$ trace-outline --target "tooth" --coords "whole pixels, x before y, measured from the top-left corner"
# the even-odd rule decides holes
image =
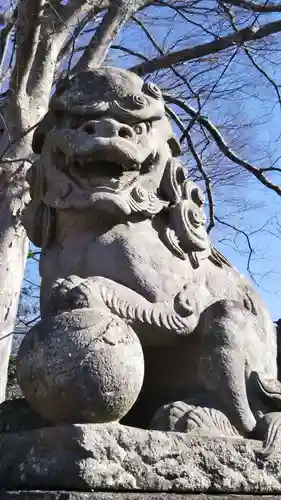
[[[151,153],[152,157],[152,160],[156,160],[155,159],[157,155],[157,148],[158,147],[154,146]]]

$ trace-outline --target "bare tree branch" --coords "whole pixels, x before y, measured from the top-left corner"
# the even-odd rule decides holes
[[[119,45],[112,44],[111,47],[111,49],[119,50],[124,52],[135,57],[137,57],[145,61],[147,61],[150,59],[141,53],[137,51],[130,49],[130,48]]]
[[[249,236],[245,231],[238,228],[232,224],[226,222],[219,218],[220,217],[215,216],[215,220],[216,220],[221,224],[232,229],[237,233],[241,234],[245,237],[247,244],[249,252],[247,262],[247,270],[253,281],[256,283],[256,281],[251,270],[251,260],[254,253],[254,249],[251,243],[250,237]]]
[[[12,77],[11,85],[14,92],[25,92],[27,81],[39,40],[40,30],[41,26],[40,19],[42,13],[45,0],[22,0],[19,2],[16,34],[17,58]]]
[[[19,105],[19,100],[25,101],[20,106],[20,110],[32,106],[33,110],[31,114],[35,123],[44,114],[47,108],[59,53],[68,37],[73,37],[73,29],[80,24],[90,11],[95,13],[95,8],[100,9],[103,2],[99,0],[70,0],[65,6],[58,0],[21,0],[19,6],[19,12],[16,32],[17,42],[17,54],[16,63],[12,77],[12,89]],[[30,125],[29,118],[27,118],[27,123],[22,122],[24,128]],[[20,120],[24,119],[24,114],[20,114]]]
[[[71,0],[65,5],[60,5],[57,12],[60,19],[60,30],[66,27],[70,28],[73,27],[77,24],[77,20],[81,21],[83,17],[92,11],[94,15],[103,10],[109,8],[111,1],[109,0]]]
[[[277,96],[277,99],[280,106],[281,106],[281,98],[280,91],[278,86],[271,76],[256,62],[249,49],[245,47],[243,48],[247,56],[254,66],[268,81],[272,86]]]
[[[226,4],[227,3],[231,5],[237,6],[250,11],[260,13],[268,13],[281,12],[281,5],[279,4],[275,4],[270,2],[266,2],[263,4],[258,4],[258,3],[247,0],[227,0]]]
[[[281,31],[281,19],[258,27],[253,26],[245,28],[224,37],[220,37],[208,43],[198,45],[178,51],[169,53],[159,57],[150,60],[150,62],[144,62],[131,68],[132,71],[140,75],[151,73],[157,70],[169,68],[172,65],[183,63],[192,60],[201,58],[227,49],[238,45],[241,46],[247,42],[258,40]]]
[[[278,102],[281,107],[281,97],[278,85],[276,83],[268,74],[255,60],[248,47],[244,46],[243,49],[244,52],[253,65],[266,79],[271,85],[276,93]],[[237,33],[238,29],[238,28],[235,22],[235,18],[233,14],[225,3],[226,2],[220,1],[221,5],[229,20],[233,28]]]
[[[219,131],[211,121],[205,116],[200,114],[191,106],[187,102],[175,97],[171,96],[167,94],[164,94],[165,100],[170,103],[176,105],[185,111],[194,119],[199,123],[204,126],[214,140],[216,144],[222,153],[233,162],[242,167],[249,172],[255,177],[263,184],[271,190],[275,192],[281,197],[281,187],[274,183],[264,176],[263,169],[255,166],[243,159],[233,151],[227,144],[225,140]]]
[[[120,45],[112,44],[111,47],[111,49],[115,50],[119,50],[124,52],[135,57],[137,57],[145,61],[149,61],[149,58],[145,56],[139,52],[129,48]],[[87,46],[82,46],[78,48],[74,51],[77,52],[83,51],[85,50]]]
[[[79,25],[83,19],[94,6],[100,3],[99,0],[93,0],[91,4],[86,0],[69,2],[66,6],[60,4],[60,2],[47,0],[41,18],[41,28],[40,39],[36,45],[36,49],[33,60],[33,63],[28,76],[27,89],[28,94],[31,95],[35,93],[40,96],[45,96],[46,101],[44,108],[47,106],[56,67],[58,56],[67,38],[73,36],[72,29],[77,24]]]
[[[140,8],[146,3],[146,0],[132,0],[129,2],[126,0],[116,0],[111,3],[103,19],[80,59],[74,68],[74,72],[76,72],[102,64],[106,57],[111,44],[119,30],[128,19]]]
[[[88,12],[84,17],[75,27],[71,36],[69,36],[67,40],[66,40],[59,53],[57,61],[57,68],[61,63],[71,52],[72,51],[76,41],[79,36],[84,29],[87,24],[87,23],[91,21],[95,15],[95,9],[92,9],[94,10]],[[85,50],[85,47],[83,47],[83,50]],[[92,28],[91,31],[93,31]]]
[[[7,23],[4,27],[0,32],[0,79],[2,79],[3,75],[3,71],[5,59],[7,52],[11,34],[17,18],[18,14],[18,10],[19,9],[15,8],[11,16],[7,19]]]
[[[139,20],[136,16],[132,16],[132,20],[139,26],[146,35],[149,40],[155,49],[156,49],[163,57],[164,53],[162,49],[156,41],[142,21]],[[201,107],[199,94],[193,90],[192,86],[186,77],[181,74],[174,66],[171,66],[171,70],[174,75],[178,78],[185,84],[197,101],[199,107]]]

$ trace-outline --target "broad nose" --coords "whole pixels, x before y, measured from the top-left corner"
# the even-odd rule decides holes
[[[108,119],[96,120],[91,120],[83,124],[81,130],[87,134],[97,137],[111,138],[115,137],[119,137],[127,139],[134,139],[134,134],[135,136],[133,129],[129,125],[120,123],[112,119]]]

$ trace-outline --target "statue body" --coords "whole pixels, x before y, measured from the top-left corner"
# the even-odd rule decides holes
[[[253,302],[255,309],[254,313],[244,306],[241,318],[233,318],[233,370],[237,370],[236,383],[244,384],[244,377],[249,377],[252,370],[262,375],[276,380],[276,333],[267,311],[259,296],[247,280],[235,269],[225,264],[220,267],[206,258],[201,260],[198,268],[194,269],[189,261],[178,259],[159,238],[158,233],[153,227],[151,220],[135,221],[117,224],[106,231],[104,227],[97,231],[100,222],[94,219],[90,225],[86,216],[81,213],[81,218],[69,215],[72,220],[76,219],[78,225],[71,226],[71,231],[67,231],[62,242],[45,249],[41,258],[40,268],[42,277],[41,291],[43,308],[45,303],[49,304],[52,288],[57,279],[65,278],[73,274],[84,278],[102,276],[122,285],[142,296],[152,303],[171,303],[174,297],[186,286],[195,294],[198,307],[198,321],[203,312],[208,310],[210,316],[216,313],[215,304],[222,300],[236,301],[243,305],[245,299]],[[187,335],[166,335],[155,325],[135,325],[135,330],[142,342],[146,364],[144,389],[142,397],[145,403],[136,405],[132,418],[132,422],[141,426],[147,425],[154,412],[162,404],[204,391],[210,383],[209,369],[213,369],[212,378],[219,380],[221,367],[208,367],[206,374],[200,372],[205,348],[210,347],[209,356],[213,357],[214,342],[211,323],[206,331],[200,330],[200,321],[194,332]],[[211,335],[210,346],[206,344],[208,335]],[[242,386],[237,388],[241,397],[243,393]],[[215,387],[210,390],[215,401]],[[221,407],[221,401],[217,401],[214,406]],[[256,411],[261,409],[260,400]],[[131,422],[129,414],[127,422]],[[233,309],[234,317],[237,312]]]
[[[281,390],[277,377],[275,329],[265,306],[251,285],[212,245],[204,228],[203,194],[198,186],[189,179],[186,169],[175,157],[180,151],[165,114],[164,102],[158,88],[123,70],[103,68],[79,75],[63,83],[52,99],[49,113],[34,135],[34,150],[41,155],[32,168],[29,179],[32,199],[25,213],[25,223],[30,239],[43,248],[40,261],[41,287],[41,310],[43,319],[62,311],[91,310],[121,319],[137,334],[143,350],[145,371],[143,387],[135,404],[123,421],[129,424],[161,429],[189,431],[200,428],[223,434],[250,436],[262,428],[267,416],[278,410]]]

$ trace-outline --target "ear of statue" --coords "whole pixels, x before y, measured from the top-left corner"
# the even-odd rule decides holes
[[[44,248],[49,242],[54,230],[55,218],[55,211],[44,203],[42,199],[45,194],[45,179],[42,170],[42,166],[40,158],[34,162],[27,174],[26,179],[29,184],[31,200],[24,209],[22,215],[22,221],[30,240],[38,247]]]
[[[55,222],[55,210],[49,207],[42,201],[32,200],[23,211],[22,217],[22,221],[25,228],[28,236],[32,243],[38,247],[42,248],[46,247],[51,240],[52,235],[54,234]]]
[[[178,140],[173,136],[168,140],[168,144],[171,150],[173,158],[181,155],[182,154],[180,144]]]
[[[33,134],[32,145],[33,152],[36,154],[40,154],[42,150],[47,133],[51,130],[54,125],[54,121],[55,117],[51,111],[49,111],[41,121]]]

